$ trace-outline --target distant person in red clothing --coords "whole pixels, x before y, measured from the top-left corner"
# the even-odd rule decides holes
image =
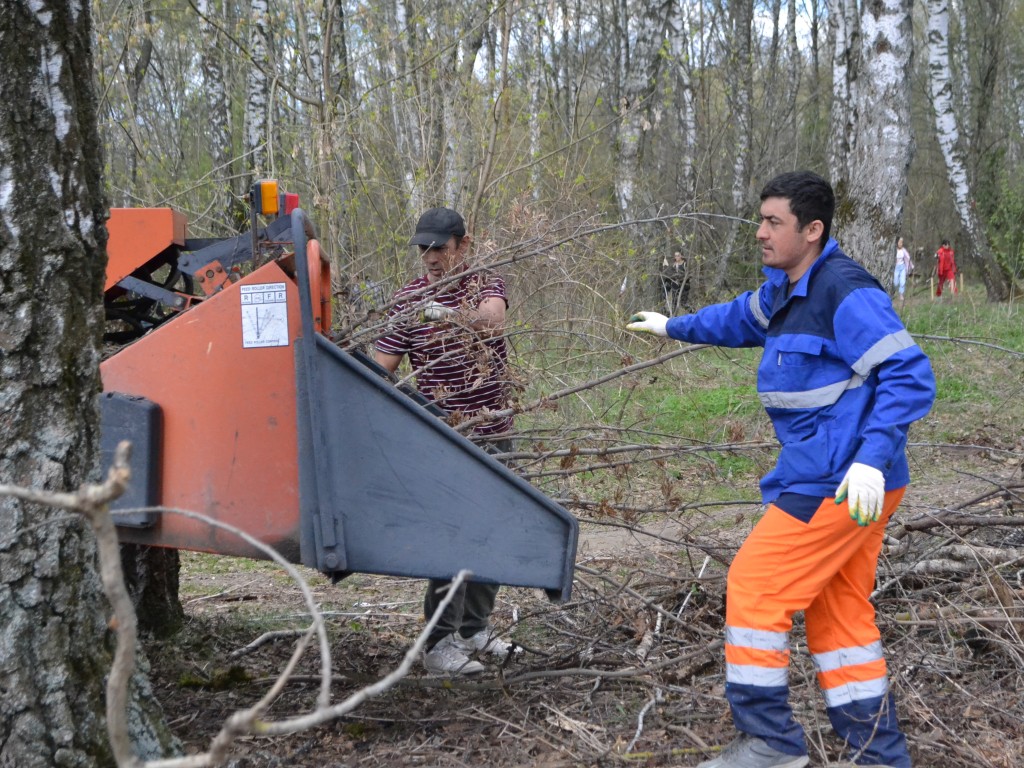
[[[944,239],[940,248],[936,253],[938,277],[938,284],[936,292],[936,296],[942,295],[944,285],[949,282],[953,295],[957,294],[956,276],[957,268],[954,256],[954,251],[950,246],[949,241]]]

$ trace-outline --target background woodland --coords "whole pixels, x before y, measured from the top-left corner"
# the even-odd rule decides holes
[[[111,202],[114,206],[169,205],[188,213],[192,236],[223,235],[249,226],[242,199],[252,180],[275,176],[310,212],[332,257],[339,295],[368,279],[394,290],[419,266],[406,243],[417,214],[440,203],[463,211],[480,241],[479,258],[492,262],[530,260],[515,288],[528,316],[547,307],[572,307],[592,321],[617,318],[619,293],[632,308],[667,298],[654,276],[678,249],[684,256],[694,294],[715,295],[756,284],[760,271],[752,227],[761,186],[777,172],[808,167],[831,179],[840,197],[837,236],[844,248],[888,282],[899,234],[928,273],[941,238],[950,238],[965,272],[986,284],[990,298],[1005,300],[1024,269],[1024,183],[1018,170],[1024,159],[1024,7],[1016,0],[895,0],[873,3],[809,0],[679,2],[474,0],[351,2],[101,0],[95,4],[100,133],[104,141]]]

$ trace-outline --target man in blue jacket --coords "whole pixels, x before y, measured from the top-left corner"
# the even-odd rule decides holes
[[[638,312],[626,328],[694,343],[765,348],[758,370],[757,391],[782,445],[775,468],[760,481],[766,512],[741,547],[728,571],[726,620],[726,694],[738,735],[719,755],[697,768],[800,768],[809,762],[803,730],[795,721],[788,700],[789,633],[794,612],[804,610],[807,640],[831,723],[845,743],[855,766],[911,766],[905,738],[898,725],[871,597],[885,525],[898,506],[910,478],[905,450],[909,425],[927,414],[935,398],[935,381],[928,358],[904,328],[884,288],[865,269],[842,252],[830,232],[835,203],[832,187],[817,174],[804,171],[778,175],[762,189],[758,235],[767,279],[757,290],[686,316],[669,318],[653,312]]]

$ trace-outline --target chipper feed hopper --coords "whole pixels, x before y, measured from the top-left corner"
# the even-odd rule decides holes
[[[326,337],[331,317],[330,270],[302,210],[297,207],[260,228],[254,211],[252,234],[219,241],[188,240],[184,217],[170,209],[116,209],[111,212],[106,298],[109,340],[129,343],[102,362],[102,444],[108,462],[119,440],[132,441],[132,487],[116,504],[122,541],[239,556],[263,557],[261,552],[233,533],[191,517],[144,509],[154,507],[195,511],[240,530],[274,548],[290,560],[339,577],[354,572],[447,579],[465,567],[476,580],[544,589],[553,600],[569,598],[579,526],[568,512],[448,425],[411,393],[400,391],[365,359],[346,353]],[[273,215],[280,204],[276,190],[255,186],[251,200],[260,213]]]

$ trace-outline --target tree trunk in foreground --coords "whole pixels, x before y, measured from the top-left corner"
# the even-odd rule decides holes
[[[99,388],[98,351],[103,325],[102,297],[106,216],[93,80],[92,33],[89,3],[57,1],[43,5],[25,0],[6,0],[0,19],[0,255],[0,482],[47,490],[73,490],[91,477],[98,453],[98,418],[94,400]],[[105,729],[104,686],[111,659],[106,605],[94,567],[95,545],[87,523],[63,511],[3,498],[0,509],[0,766],[23,768],[62,766],[110,766],[113,760]],[[139,755],[153,756],[163,752],[157,733],[165,734],[150,697],[139,694],[147,682],[137,676],[133,729]]]

